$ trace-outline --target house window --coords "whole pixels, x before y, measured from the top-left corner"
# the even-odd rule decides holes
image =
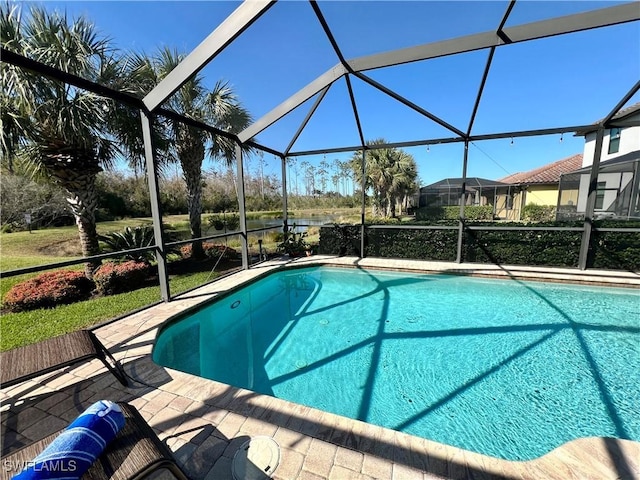
[[[611,154],[619,152],[620,134],[620,130],[621,129],[617,128],[610,129],[610,133],[608,153]]]
[[[606,189],[606,182],[598,182],[597,187],[595,205],[594,209],[597,210],[601,210],[603,209],[605,193]]]

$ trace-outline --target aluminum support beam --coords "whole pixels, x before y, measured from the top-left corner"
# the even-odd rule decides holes
[[[505,43],[511,43],[511,39],[504,33],[504,27],[506,23],[511,12],[515,6],[517,0],[511,0],[503,17],[497,29],[497,32],[501,37]]]
[[[480,84],[472,112],[467,130],[466,137],[470,137],[473,127],[484,89],[488,76],[491,66],[496,47],[491,47]]]
[[[152,114],[141,110],[141,116],[142,130],[146,163],[147,176],[150,198],[150,202],[156,248],[155,254],[157,263],[161,297],[162,301],[167,302],[171,300],[166,258],[166,249],[163,235],[161,206],[160,205],[158,180],[159,176],[157,163],[155,159],[155,151],[152,140]]]
[[[183,123],[183,124],[209,132],[215,135],[219,135],[232,140],[237,140],[237,136],[230,132],[214,127],[203,122],[183,115],[168,109],[162,108],[157,108],[154,113],[159,116],[162,116],[169,119]]]
[[[265,115],[241,132],[238,136],[243,143],[252,138],[286,115],[316,94],[344,75],[348,72],[342,64],[338,64],[317,78]]]
[[[465,137],[465,133],[424,109],[390,89],[361,73],[357,72],[353,74],[363,81],[386,94],[410,108],[428,118],[443,127],[462,137]]]
[[[512,138],[558,134],[587,130],[595,131],[598,128],[592,124],[587,125],[559,127],[533,130],[508,132],[491,134],[477,135],[469,137],[469,142],[476,141],[489,140],[507,138]],[[367,146],[366,149],[389,148],[399,148],[465,142],[465,137],[448,137],[450,138],[429,139],[381,144]],[[359,150],[362,146],[348,146],[329,149],[290,152],[289,155],[294,156],[304,156],[321,154],[326,153],[339,153]],[[618,122],[613,120],[610,125],[613,126],[635,126],[640,125],[640,121],[623,121]]]
[[[597,191],[597,183],[599,167],[602,153],[603,140],[605,129],[601,126],[597,132],[593,162],[591,168],[587,201],[585,213],[583,233],[581,243],[578,262],[578,266],[582,271],[587,268],[588,255],[591,238],[591,234],[593,227],[593,220]]]
[[[598,126],[590,125],[569,126],[530,130],[497,133],[493,134],[473,135],[469,137],[469,141],[474,141],[491,140],[505,138],[512,138],[547,135],[575,132],[583,130],[596,130]]]
[[[489,55],[486,63],[478,91],[469,122],[466,137],[470,136],[473,129],[473,124],[476,119],[476,115],[480,106],[480,102],[489,73],[493,60],[493,56],[497,50],[495,46],[489,50]],[[503,31],[505,25],[512,11],[516,4],[516,0],[511,0],[508,7],[501,20],[496,33],[504,43],[511,43],[511,40]]]
[[[464,138],[457,137],[453,138],[444,138],[424,140],[378,144],[364,147],[368,150],[372,150],[384,148],[396,148],[421,146],[464,142]],[[361,145],[357,146],[353,146],[339,147],[327,149],[290,152],[289,156],[304,156],[333,153],[352,152],[362,149]]]
[[[525,24],[504,29],[503,33],[514,43],[538,39],[633,21],[640,20],[640,10],[636,2],[631,2],[622,5]],[[347,61],[351,68],[356,72],[402,64],[482,49],[506,44],[498,34],[492,31],[407,48],[384,53],[360,57]]]
[[[252,0],[245,1],[233,12],[202,42],[155,87],[144,97],[143,102],[151,112],[157,108],[185,83],[204,67],[217,55],[252,24],[276,2],[271,0]]]
[[[640,79],[631,89],[620,101],[608,115],[603,119],[601,123],[606,126],[618,112],[619,110],[623,108],[626,103],[631,99],[640,88]]]
[[[314,103],[291,140],[284,152],[285,157],[289,152],[310,120],[313,115],[328,91],[331,85],[330,84],[322,90],[316,99]]]
[[[463,167],[462,174],[462,190],[460,196],[460,202],[458,234],[457,244],[456,263],[462,263],[462,252],[464,232],[464,222],[466,195],[466,181],[468,161],[468,153],[469,141],[467,140],[464,145]]]
[[[639,195],[640,189],[640,163],[636,162],[634,166],[634,170],[632,180],[633,181],[629,203],[628,212],[628,220],[631,220],[631,218],[636,216],[635,213],[636,211],[640,210],[640,205],[638,204],[640,201]]]
[[[345,81],[346,81],[350,99],[362,147],[362,198],[361,221],[361,227],[360,258],[365,258],[365,222],[366,196],[365,192],[366,182],[366,145],[355,99],[349,75],[345,75]]]
[[[0,61],[28,70],[99,95],[144,111],[145,107],[141,99],[132,95],[96,83],[28,58],[0,47]],[[167,109],[159,108],[154,113],[168,118],[234,140],[238,140],[236,135]],[[277,155],[282,154],[254,142],[246,142],[251,145]]]
[[[246,271],[249,267],[249,258],[247,228],[245,197],[244,174],[243,157],[243,153],[241,144],[236,144],[237,184],[237,195],[238,199],[240,231],[241,235],[242,257],[242,268]]]
[[[339,59],[340,63],[346,66],[346,61],[330,28],[316,1],[314,0],[310,0],[310,3],[318,20],[334,50]]]
[[[285,156],[281,156],[282,176],[282,187],[283,209],[283,233],[285,236],[284,240],[286,241],[286,236],[288,229],[288,194],[287,187],[288,183],[287,172],[287,159]]]
[[[361,227],[360,258],[365,258],[365,224],[366,202],[366,151],[363,147],[362,152],[362,164],[361,173],[362,177],[361,184]]]
[[[263,145],[254,141],[248,140],[250,141],[245,142],[244,145],[258,149],[276,156],[282,156],[284,152],[281,152],[272,148]]]
[[[71,85],[107,98],[110,98],[136,108],[142,108],[143,104],[141,100],[133,95],[127,94],[85,79],[56,68],[26,57],[1,47],[0,50],[0,61],[62,82]]]
[[[362,128],[361,122],[359,116],[357,107],[349,75],[346,75],[345,78],[346,83],[353,112],[361,143],[363,147],[363,152],[366,145],[364,134]]]

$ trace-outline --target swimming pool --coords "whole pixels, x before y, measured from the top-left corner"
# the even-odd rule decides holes
[[[636,290],[565,285],[444,275],[422,275],[370,270],[317,267],[278,271],[167,325],[158,335],[152,358],[161,365],[481,453],[511,460],[533,459],[568,441],[579,437],[604,436],[640,440],[640,420],[636,412],[640,401],[640,325],[640,293]]]

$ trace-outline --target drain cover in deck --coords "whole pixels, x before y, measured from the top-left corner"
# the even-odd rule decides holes
[[[272,438],[265,436],[256,436],[244,443],[238,450],[234,456],[232,466],[232,475],[235,480],[262,480],[271,478],[280,460],[280,450],[279,446]]]

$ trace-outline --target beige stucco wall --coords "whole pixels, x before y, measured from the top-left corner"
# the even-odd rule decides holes
[[[556,206],[558,198],[558,188],[557,184],[552,186],[530,186],[527,188],[526,199],[526,205],[532,205],[530,204]]]

